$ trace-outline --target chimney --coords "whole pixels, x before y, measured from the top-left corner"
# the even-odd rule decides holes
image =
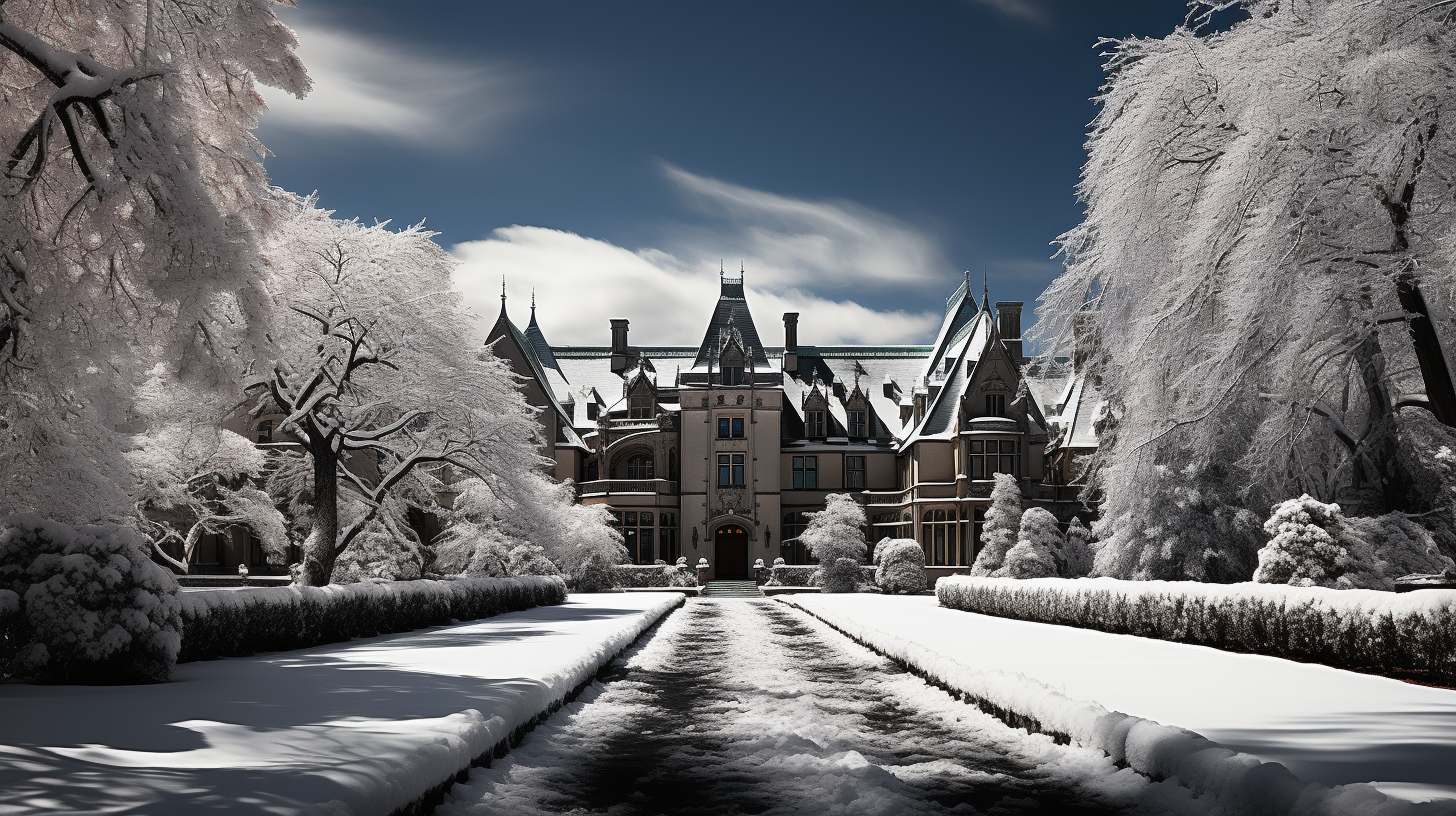
[[[1020,322],[1023,302],[996,302],[998,334],[1013,358],[1019,363],[1026,361],[1023,355]]]
[[[611,371],[616,374],[620,374],[628,368],[628,331],[629,321],[625,319],[610,319],[612,336]]]
[[[784,313],[783,317],[785,329],[785,342],[783,362],[783,372],[791,374],[797,373],[798,365],[798,354],[797,331],[798,313]]]

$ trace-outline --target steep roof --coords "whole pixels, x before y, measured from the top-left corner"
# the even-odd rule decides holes
[[[705,366],[716,359],[721,351],[720,338],[729,335],[734,328],[742,338],[746,355],[757,365],[768,365],[768,360],[746,301],[742,278],[732,279],[720,276],[720,295],[697,355],[694,367]]]
[[[532,297],[531,314],[528,326],[524,333],[525,338],[536,357],[538,362],[542,367],[560,372],[560,368],[553,353],[550,345],[546,340],[537,322],[536,315],[535,297],[533,292]]]

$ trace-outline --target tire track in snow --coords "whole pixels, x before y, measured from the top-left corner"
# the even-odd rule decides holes
[[[440,814],[748,814],[827,813],[862,814],[1023,813],[1094,814],[1176,809],[1200,811],[1176,786],[1154,785],[1131,771],[1118,769],[1101,753],[1055,745],[1050,738],[1013,729],[946,694],[801,612],[771,602],[694,600],[662,623],[656,634],[614,663],[608,683],[592,687],[493,768],[478,770],[452,792]]]

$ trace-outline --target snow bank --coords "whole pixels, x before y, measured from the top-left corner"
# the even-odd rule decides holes
[[[344,584],[315,587],[264,587],[225,591],[198,591],[181,594],[183,638],[179,662],[287,650],[482,618],[566,601],[564,580],[556,576],[511,577]]]
[[[1281,764],[1234,751],[1189,730],[1106,709],[1097,702],[1077,699],[1023,673],[979,666],[978,645],[972,638],[959,638],[951,649],[930,648],[915,635],[924,631],[923,615],[896,616],[887,603],[910,604],[915,598],[795,596],[776,599],[806,611],[854,639],[907,666],[1009,724],[1105,752],[1112,759],[1156,780],[1173,780],[1200,795],[1213,795],[1229,812],[1254,816],[1289,814],[1296,816],[1437,816],[1456,815],[1456,800],[1416,803],[1387,796],[1371,784],[1358,783],[1333,787],[1301,780]]]
[[[1456,678],[1456,590],[1428,590],[1398,594],[1373,590],[1342,590],[1257,583],[1213,584],[1194,582],[1124,581],[1110,578],[1022,580],[953,576],[940,579],[935,590],[942,606],[989,615],[1079,627],[1312,662],[1340,668],[1419,677],[1448,685]]]

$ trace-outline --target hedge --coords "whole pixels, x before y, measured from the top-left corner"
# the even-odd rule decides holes
[[[183,633],[179,662],[183,662],[301,648],[494,616],[503,613],[562,603],[567,599],[564,581],[555,575],[513,578],[481,578],[345,584],[316,587],[268,587],[181,593]]]
[[[1456,590],[1426,590],[1401,594],[1372,590],[1347,590],[1250,583],[1224,585],[1192,582],[1124,581],[1113,579],[1016,579],[951,576],[938,581],[935,592],[942,606],[994,616],[1079,627],[1317,663],[1338,668],[1412,678],[1440,684],[1456,682]]]

